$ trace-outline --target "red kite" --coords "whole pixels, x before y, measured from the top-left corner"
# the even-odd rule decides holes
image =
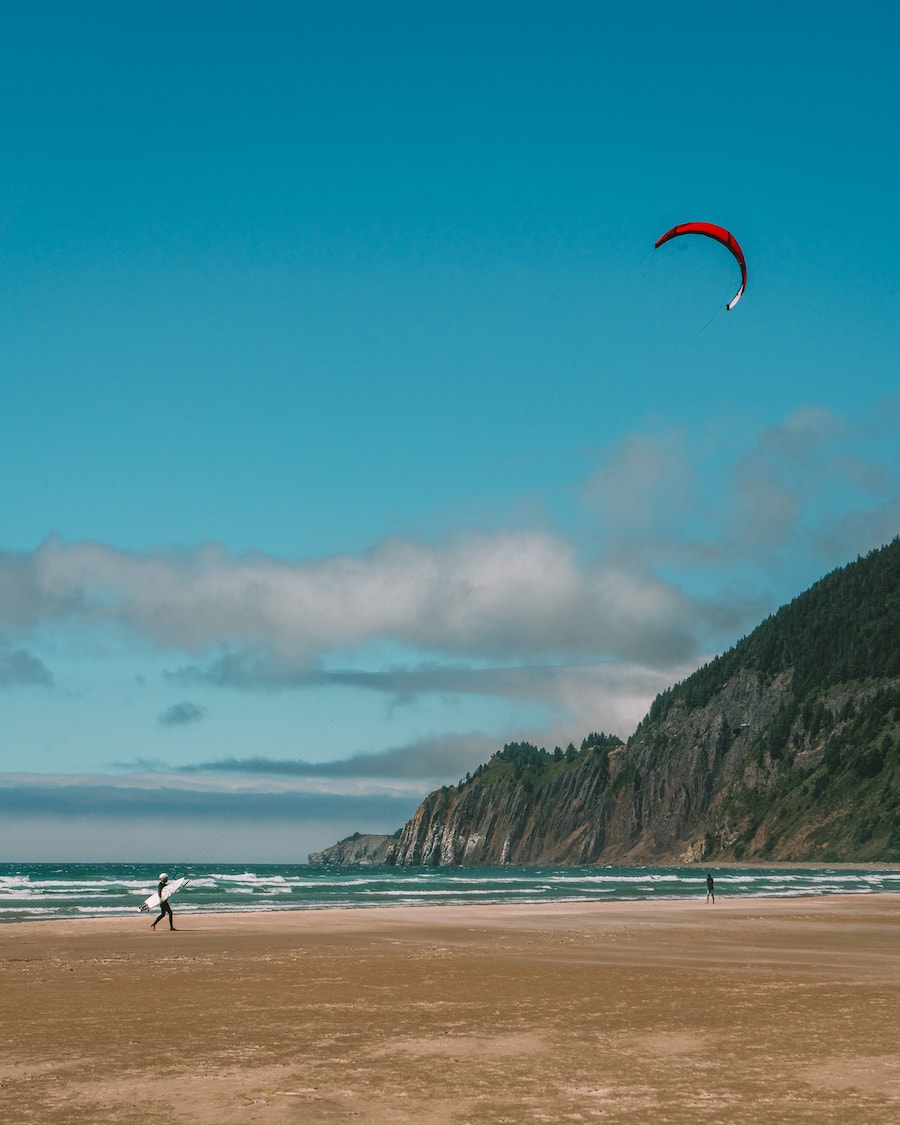
[[[706,236],[724,245],[732,254],[740,267],[741,275],[741,284],[737,292],[727,306],[728,311],[733,309],[743,295],[747,280],[747,271],[745,258],[742,249],[732,234],[725,229],[714,224],[703,222],[691,222],[677,225],[662,236],[655,244],[656,248],[673,238],[688,234],[697,234]]]

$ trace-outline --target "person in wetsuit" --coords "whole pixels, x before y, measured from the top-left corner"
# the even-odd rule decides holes
[[[163,899],[163,890],[168,882],[168,874],[163,872],[159,877],[158,892],[160,899],[160,914],[151,925],[151,929],[155,930],[157,924],[167,915],[169,919],[169,926],[170,930],[175,930],[173,913],[168,899]]]
[[[707,888],[707,895],[706,902],[709,903],[711,897],[713,904],[715,904],[714,883],[712,875],[708,873],[706,878]]]

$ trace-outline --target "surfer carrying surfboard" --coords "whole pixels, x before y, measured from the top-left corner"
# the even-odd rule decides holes
[[[168,874],[164,872],[159,874],[158,894],[160,902],[160,914],[151,925],[151,929],[155,930],[157,924],[167,915],[169,919],[169,929],[175,931],[174,919],[168,895],[164,895],[164,890],[168,882]]]

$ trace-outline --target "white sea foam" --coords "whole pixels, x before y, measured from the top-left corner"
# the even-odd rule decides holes
[[[646,899],[667,900],[688,899],[705,894],[704,872],[697,868],[449,868],[313,868],[306,866],[260,865],[257,869],[219,864],[212,870],[187,870],[191,881],[172,903],[176,914],[285,910],[436,903],[579,902]],[[158,865],[0,865],[0,921],[28,918],[136,915],[141,900],[156,889]],[[879,891],[900,891],[900,869],[734,868],[715,872],[717,894],[726,896],[799,898],[827,894],[864,894]]]

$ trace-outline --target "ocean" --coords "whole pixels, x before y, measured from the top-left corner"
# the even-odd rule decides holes
[[[705,898],[705,868],[499,867],[465,868],[333,867],[269,864],[212,864],[203,868],[169,869],[170,878],[188,875],[191,883],[172,900],[175,915],[405,905],[589,902]],[[156,890],[159,868],[141,864],[14,864],[0,864],[0,922],[139,915],[140,902]],[[717,895],[732,897],[795,897],[883,892],[900,893],[900,868],[730,868],[712,871]]]

